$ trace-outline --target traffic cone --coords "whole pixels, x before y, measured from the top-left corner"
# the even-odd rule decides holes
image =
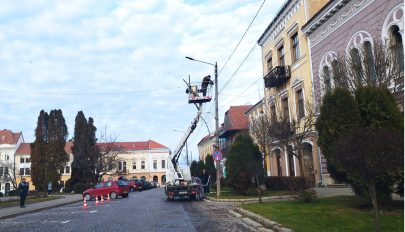
[[[88,209],[88,204],[87,206],[86,198],[82,198],[84,199],[83,204],[83,209]]]
[[[97,207],[99,203],[98,202],[98,195],[96,195],[96,200],[95,204]]]
[[[99,203],[104,204],[104,198],[102,194],[101,197],[101,202]]]

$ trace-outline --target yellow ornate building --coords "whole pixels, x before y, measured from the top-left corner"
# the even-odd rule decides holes
[[[287,0],[284,4],[258,40],[262,50],[262,62],[265,86],[265,95],[260,106],[264,108],[264,112],[278,118],[282,117],[290,120],[295,120],[299,122],[303,122],[313,110],[312,104],[312,80],[311,71],[310,52],[307,38],[300,28],[321,8],[329,1],[325,0]],[[275,145],[270,148],[271,153],[267,161],[267,167],[270,167],[268,174],[272,176],[302,176],[298,161],[296,157],[292,155],[288,155],[285,147]],[[316,140],[316,132],[309,137],[300,144],[300,150],[303,154],[305,175],[312,179],[315,184],[322,180],[320,164],[321,160],[318,146]]]

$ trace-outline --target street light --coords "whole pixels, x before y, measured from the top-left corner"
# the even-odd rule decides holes
[[[217,62],[215,62],[215,64],[196,59],[186,56],[185,58],[190,60],[199,62],[214,66],[214,74],[215,78],[214,82],[215,88],[215,149],[219,149],[219,126],[218,107],[218,71]],[[216,174],[217,190],[217,198],[221,197],[220,196],[220,192],[221,188],[220,183],[220,161],[216,159],[216,164],[217,170]]]
[[[186,160],[187,166],[189,166],[188,151],[187,139],[185,142],[186,156]],[[180,132],[180,133],[184,133],[186,132],[182,131],[174,129],[173,131]]]

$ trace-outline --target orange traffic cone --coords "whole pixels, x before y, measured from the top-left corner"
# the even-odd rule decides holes
[[[98,196],[96,194],[96,200],[95,204],[97,207],[99,203],[98,202]]]
[[[83,209],[88,209],[88,204],[87,206],[86,198],[82,198],[84,199],[83,204]]]
[[[102,194],[101,197],[101,202],[99,203],[104,204],[104,198]]]

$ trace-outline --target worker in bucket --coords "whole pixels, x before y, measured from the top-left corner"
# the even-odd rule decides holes
[[[208,75],[204,77],[201,85],[201,91],[203,94],[203,96],[206,96],[206,92],[207,92],[208,85],[212,85],[214,84],[210,78],[212,77],[209,75]]]

